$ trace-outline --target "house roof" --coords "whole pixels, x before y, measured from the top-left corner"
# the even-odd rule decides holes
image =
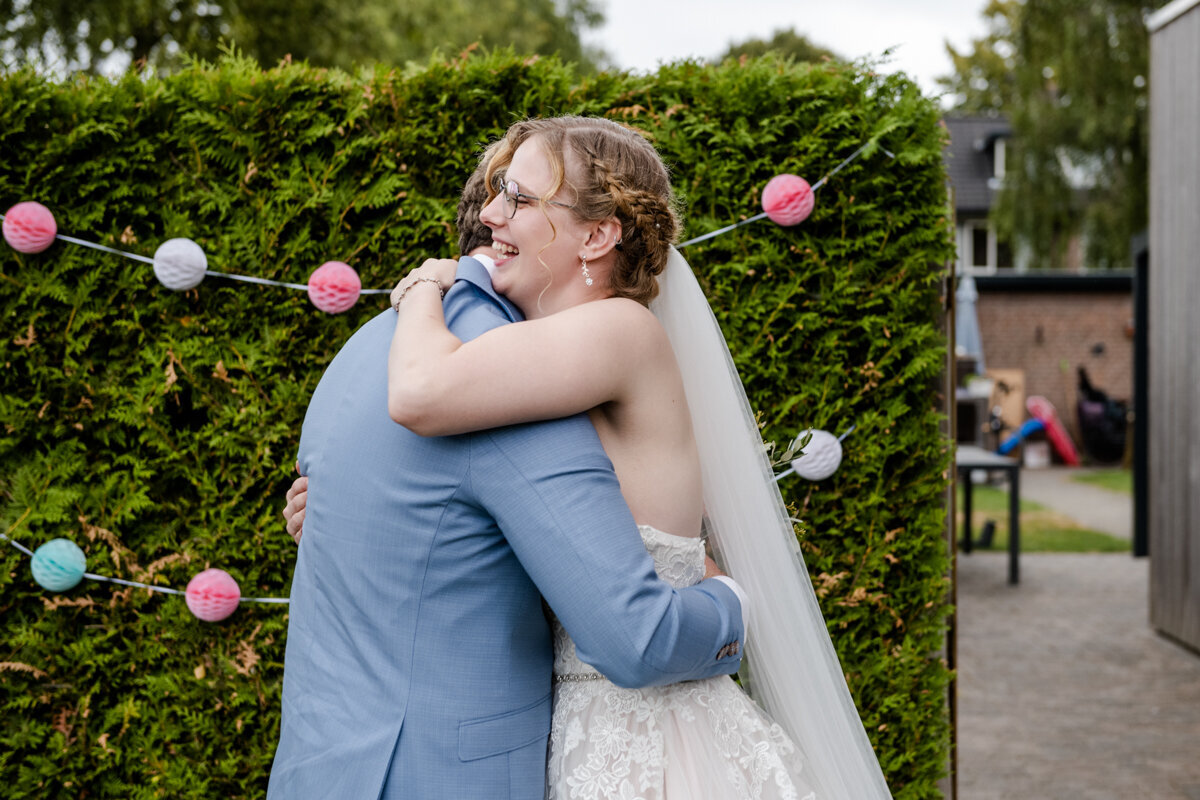
[[[950,134],[950,142],[944,153],[949,179],[954,191],[955,208],[958,213],[971,212],[987,213],[993,202],[994,192],[989,182],[993,175],[992,149],[995,139],[1010,136],[1011,128],[1006,118],[998,116],[948,116],[943,120]]]
[[[1200,4],[1200,0],[1175,0],[1149,16],[1146,22],[1148,30],[1153,34],[1160,29]]]

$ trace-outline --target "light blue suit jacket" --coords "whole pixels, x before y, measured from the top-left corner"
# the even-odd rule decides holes
[[[271,800],[406,798],[542,798],[551,705],[552,640],[540,601],[544,598],[574,638],[581,657],[620,685],[640,687],[735,672],[741,655],[716,655],[743,638],[740,605],[729,587],[713,579],[679,592],[657,578],[596,433],[585,415],[452,437],[423,438],[392,422],[387,411],[387,357],[396,317],[390,309],[364,325],[335,357],[314,393],[303,425],[299,469],[310,478],[306,517],[292,584],[282,703],[282,728],[269,786]],[[448,326],[464,341],[519,317],[516,309],[494,293],[483,265],[465,258],[445,303]]]

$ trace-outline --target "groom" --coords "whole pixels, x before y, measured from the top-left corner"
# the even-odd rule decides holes
[[[298,464],[309,488],[292,588],[282,705],[283,721],[269,787],[271,800],[307,798],[542,798],[552,693],[552,642],[542,608],[543,597],[573,637],[580,657],[622,686],[657,685],[734,672],[740,663],[741,605],[732,587],[714,579],[677,591],[658,579],[620,491],[614,472],[586,415],[451,437],[421,438],[391,421],[387,410],[386,363],[396,317],[390,309],[363,326],[337,354],[314,393],[303,425]],[[448,326],[466,340],[521,316],[507,300],[495,294],[482,261],[464,257],[443,305]],[[479,173],[463,193],[468,218],[482,206]],[[491,239],[461,242],[464,253]]]

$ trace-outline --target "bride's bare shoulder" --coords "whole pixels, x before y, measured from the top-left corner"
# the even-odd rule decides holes
[[[612,297],[583,303],[561,313],[576,316],[578,322],[593,325],[599,324],[616,332],[632,328],[635,333],[644,333],[655,330],[662,332],[662,327],[652,312],[645,306],[629,298]]]
[[[575,317],[574,323],[586,327],[590,335],[609,342],[614,346],[625,348],[636,348],[638,352],[649,354],[670,354],[670,344],[661,323],[646,306],[627,298],[607,298],[581,304],[568,311]]]

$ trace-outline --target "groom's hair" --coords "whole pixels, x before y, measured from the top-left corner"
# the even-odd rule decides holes
[[[480,219],[480,213],[489,200],[486,178],[487,165],[495,148],[494,144],[484,152],[477,167],[464,186],[457,209],[456,222],[459,236],[458,241],[460,255],[467,255],[480,246],[490,246],[492,239],[492,232]]]

